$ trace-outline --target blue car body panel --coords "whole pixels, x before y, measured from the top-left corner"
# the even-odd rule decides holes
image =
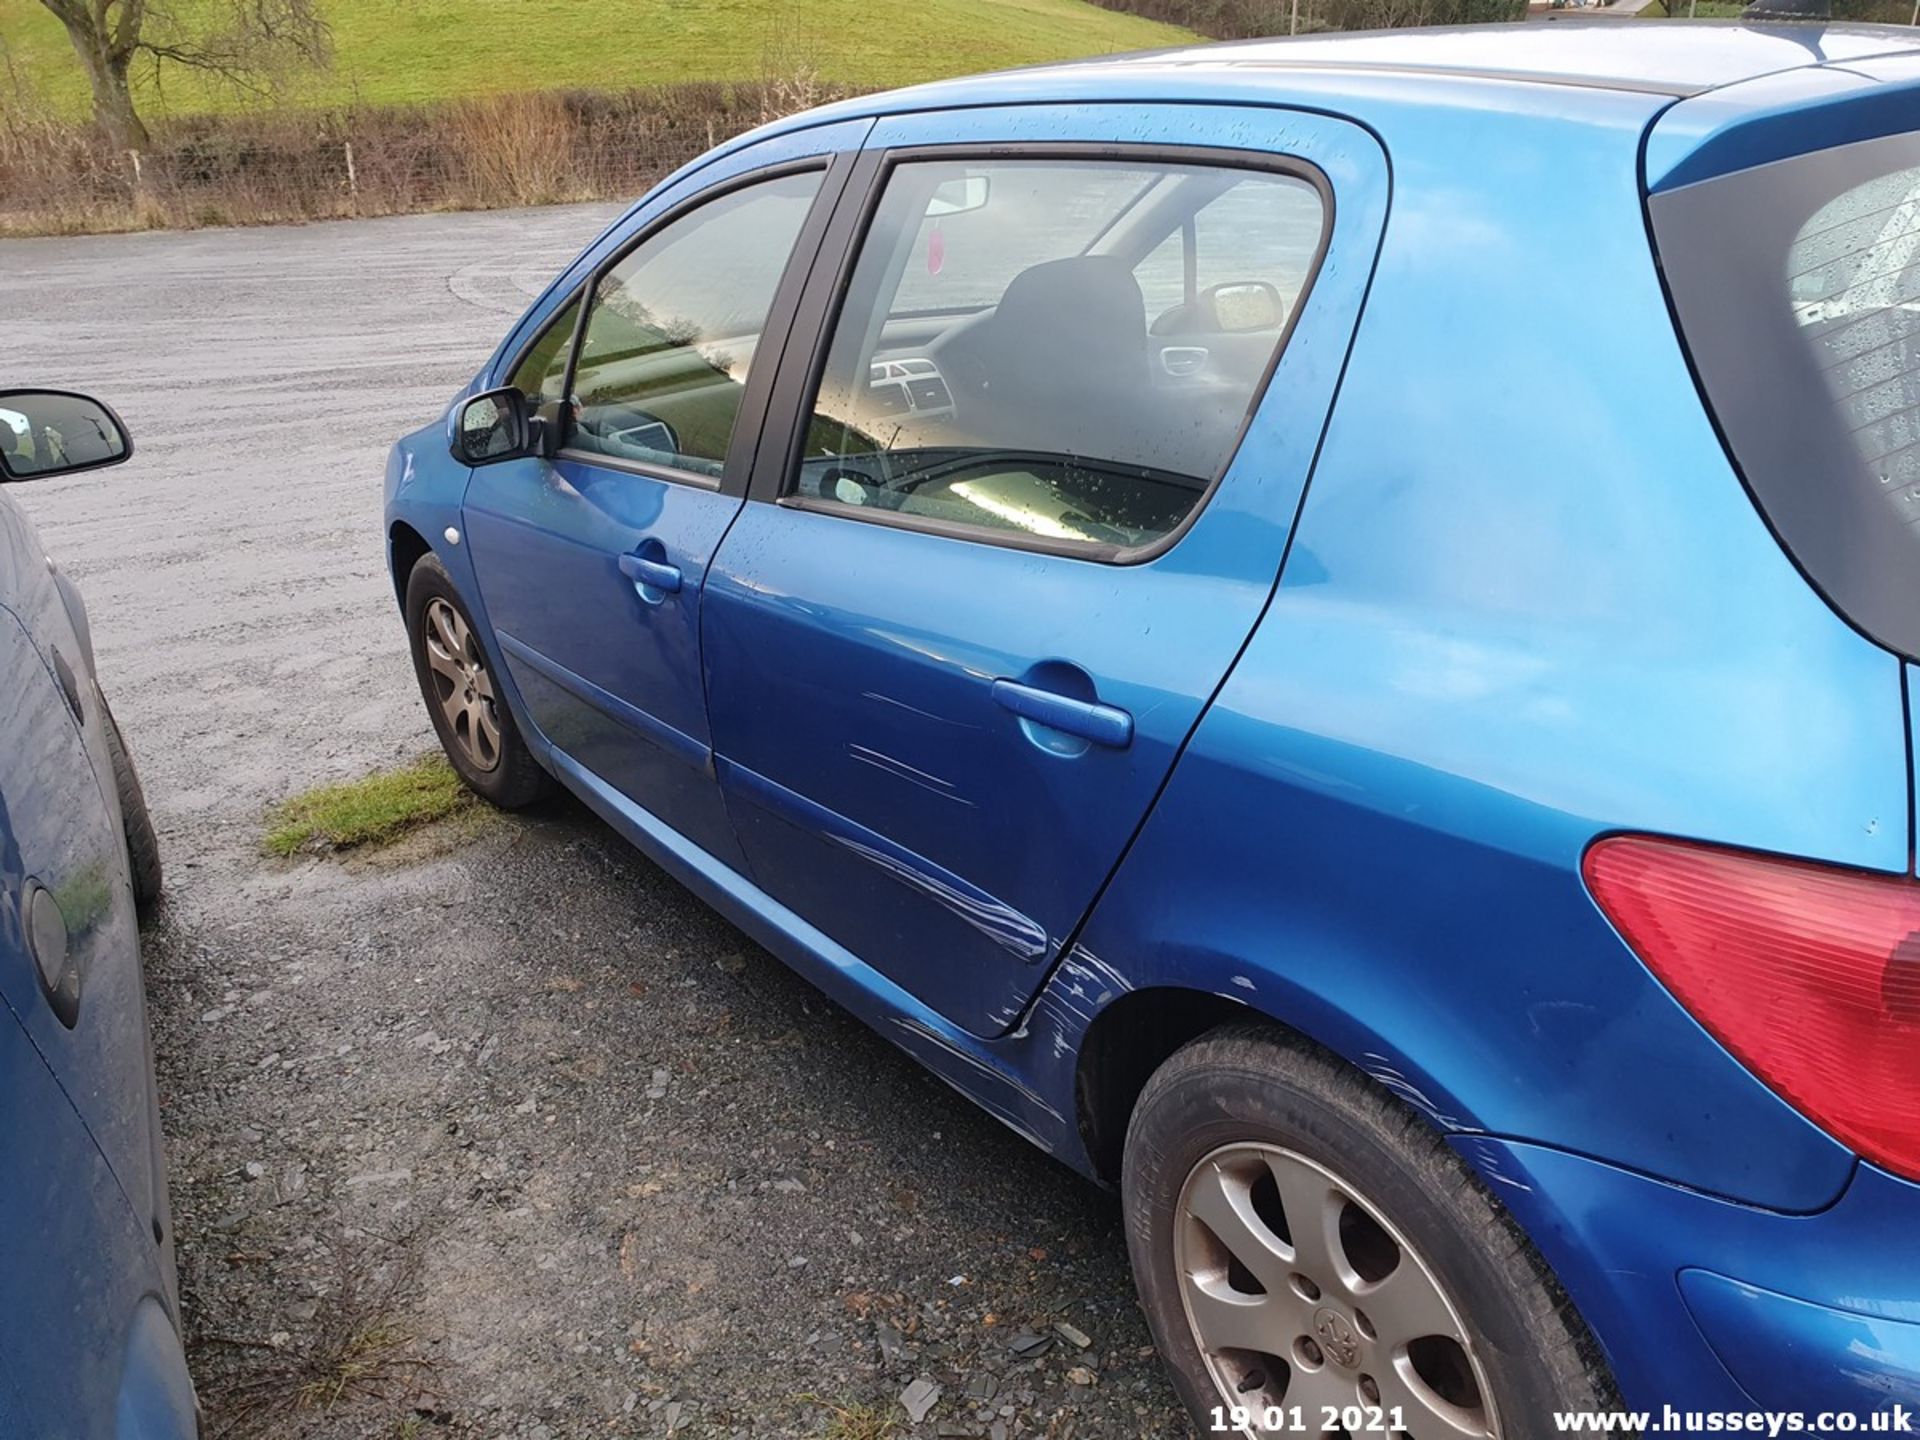
[[[1270,592],[1373,265],[1389,197],[1384,154],[1366,130],[1324,117],[1238,107],[1013,106],[884,119],[865,142],[872,151],[946,144],[1151,143],[1177,133],[1182,145],[1284,154],[1324,172],[1338,197],[1326,254],[1259,411],[1211,499],[1174,547],[1140,564],[1109,566],[755,503],[739,518],[706,583],[708,697],[724,789],[753,873],[762,887],[974,1035],[1001,1034],[1017,1021],[1134,832],[1204,705],[1242,645]],[[1041,683],[1133,717],[1125,744],[1094,744],[1016,716],[994,698],[997,681]],[[764,447],[776,483],[787,449]]]
[[[507,698],[537,754],[601,816],[783,958],[1022,1134],[1088,1174],[1111,1164],[1082,1117],[1082,1057],[1121,1010],[1199,994],[1287,1024],[1373,1076],[1441,1130],[1523,1225],[1588,1320],[1630,1405],[1874,1409],[1912,1387],[1919,1281],[1896,1237],[1920,1218],[1915,1187],[1862,1164],[1739,1065],[1650,975],[1591,902],[1578,872],[1585,847],[1615,829],[1674,834],[1898,875],[1910,873],[1913,782],[1903,663],[1847,625],[1800,575],[1746,495],[1691,379],[1647,235],[1644,194],[1910,118],[1915,38],[1890,29],[1553,25],[1239,45],[1096,61],[861,98],[743,137],[682,171],[600,238],[519,323],[474,384],[491,385],[578,284],[664,206],[791,144],[854,152],[1029,140],[1243,147],[1311,160],[1331,179],[1337,234],[1301,325],[1224,481],[1186,535],[1146,565],[1116,568],[851,522],[774,502],[801,401],[770,400],[748,487],[689,548],[706,579],[679,666],[698,665],[706,705],[682,711],[683,778],[721,798],[724,835],[682,821],[616,757],[545,729],[526,689],[552,680],[509,647]],[[402,442],[390,477],[389,518],[432,544],[498,654],[482,584],[441,532],[480,488],[445,453],[445,423]],[[1131,714],[1131,747],[1059,749],[1043,720],[995,706],[993,686],[1044,665],[1074,668],[1094,700]],[[635,621],[624,605],[574,616],[591,641],[624,645]],[[505,515],[544,492],[487,475],[485,503]],[[803,307],[785,366],[802,366],[822,310]],[[826,296],[843,257],[822,250],[809,295]]]
[[[177,1325],[178,1304],[157,1103],[126,846],[85,615],[71,586],[52,570],[25,515],[0,493],[0,1212],[8,1219],[0,1245],[0,1434],[83,1440],[189,1440],[198,1426]],[[65,926],[67,960],[78,973],[78,1006],[70,1027],[46,999],[28,933],[27,910],[36,891],[50,899]]]
[[[528,459],[480,468],[466,488],[462,509],[471,562],[515,691],[540,734],[711,852],[734,861],[738,852],[715,780],[702,665],[702,577],[744,501],[735,486],[706,487],[634,472],[563,454],[554,460]],[[654,193],[633,217],[633,229],[730,178],[856,148],[868,125],[853,121],[773,139],[724,158]],[[627,555],[673,566],[682,574],[681,588],[670,596],[634,582],[619,567]],[[755,375],[779,361],[781,335],[770,334],[756,351]],[[841,176],[834,171],[815,201],[816,211],[830,211]],[[631,227],[596,247],[582,280]],[[607,630],[579,625],[582,614],[594,615]],[[576,287],[552,298],[557,310]]]

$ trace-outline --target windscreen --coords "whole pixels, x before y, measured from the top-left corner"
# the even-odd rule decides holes
[[[1650,203],[1655,235],[1678,317],[1708,401],[1751,491],[1774,529],[1814,584],[1861,630],[1901,653],[1920,659],[1920,133],[1910,132],[1799,156],[1657,195]]]

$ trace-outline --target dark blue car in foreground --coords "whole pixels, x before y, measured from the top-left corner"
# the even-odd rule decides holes
[[[479,793],[512,807],[557,781],[748,932],[1023,1135],[1121,1191],[1140,1296],[1177,1385],[1203,1429],[1481,1437],[1555,1434],[1556,1415],[1615,1406],[1889,1416],[1920,1405],[1920,892],[1915,881],[1910,663],[1920,652],[1920,43],[1905,29],[1609,24],[1314,39],[1100,60],[861,99],[755,131],[669,177],[554,281],[444,418],[394,449],[386,536],[425,699],[451,760]]]
[[[136,917],[157,901],[162,883],[157,843],[133,764],[96,676],[87,614],[75,588],[52,564],[21,509],[0,490],[0,1218],[0,1438],[27,1440],[192,1440],[197,1410],[180,1337],[177,1284]],[[44,390],[0,390],[0,482],[29,482],[120,463],[132,453],[125,431],[107,408],[83,396]]]

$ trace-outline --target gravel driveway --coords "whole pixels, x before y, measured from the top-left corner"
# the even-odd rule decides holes
[[[284,795],[418,755],[431,745],[382,561],[379,476],[387,443],[439,410],[544,280],[615,212],[581,207],[250,230],[0,243],[10,381],[87,389],[120,409],[140,452],[126,469],[13,490],[89,600],[103,679],[142,765],[168,864],[169,899],[146,944],[192,1360],[217,1436],[928,1436],[1169,1437],[1186,1433],[1133,1302],[1116,1205],[942,1087],[715,916],[576,806],[478,822],[358,863],[268,861],[259,850],[263,811]],[[898,1401],[918,1381],[940,1389],[918,1425]]]

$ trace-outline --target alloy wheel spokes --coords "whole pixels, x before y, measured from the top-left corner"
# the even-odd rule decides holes
[[[478,768],[489,771],[500,761],[501,743],[496,696],[486,664],[463,617],[447,600],[435,597],[426,608],[423,646],[437,699],[451,738]]]
[[[1430,1268],[1366,1198],[1327,1168],[1278,1146],[1254,1143],[1224,1147],[1197,1163],[1181,1193],[1174,1253],[1191,1331],[1225,1404],[1257,1416],[1274,1404],[1314,1413],[1319,1406],[1397,1409],[1406,1431],[1421,1440],[1497,1440],[1498,1432],[1471,1339]],[[1248,1433],[1267,1434],[1256,1421]]]
[[[1490,1428],[1485,1406],[1476,1393],[1472,1407],[1459,1406],[1443,1396],[1419,1373],[1410,1354],[1403,1349],[1377,1379],[1383,1408],[1400,1409],[1408,1432],[1422,1440],[1482,1440],[1495,1432]]]

